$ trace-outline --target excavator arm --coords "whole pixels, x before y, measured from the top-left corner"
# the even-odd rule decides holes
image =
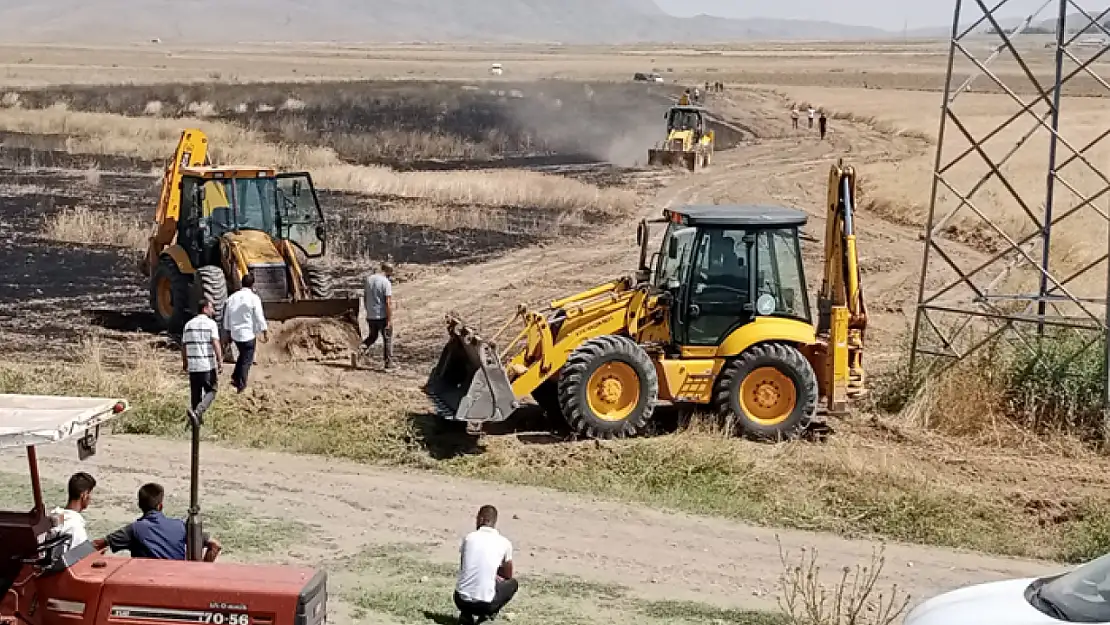
[[[839,161],[830,168],[828,191],[823,282],[818,297],[818,335],[826,337],[831,346],[840,344],[838,337],[844,338],[847,355],[847,397],[856,397],[863,394],[865,377],[862,362],[867,315],[862,285],[855,229],[855,213],[858,185],[854,168]]]
[[[172,243],[176,235],[181,205],[180,187],[182,178],[181,172],[183,168],[208,165],[208,138],[201,130],[189,129],[182,132],[173,158],[167,165],[164,172],[161,190],[154,220],[155,227],[152,235],[149,239],[148,248],[142,264],[143,274],[149,278],[159,261],[159,257],[163,250]]]

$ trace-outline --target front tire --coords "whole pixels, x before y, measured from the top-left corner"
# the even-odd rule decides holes
[[[190,310],[190,292],[192,284],[191,277],[182,273],[173,259],[168,256],[163,256],[159,260],[151,278],[150,287],[150,305],[160,326],[173,336],[180,335],[188,318]]]
[[[561,371],[558,388],[560,405],[567,422],[575,432],[588,437],[606,439],[633,436],[644,428],[654,412],[658,395],[658,380],[654,364],[641,346],[625,336],[608,335],[592,339],[584,343],[573,352]]]
[[[714,398],[718,414],[744,437],[762,441],[787,440],[795,438],[808,427],[815,413],[818,399],[818,385],[816,375],[810,363],[798,349],[790,345],[778,343],[766,343],[751,347],[725,366],[717,381]]]

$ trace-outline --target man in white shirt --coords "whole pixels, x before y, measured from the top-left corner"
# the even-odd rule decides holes
[[[514,596],[518,589],[518,581],[513,578],[512,543],[495,529],[498,514],[496,508],[490,505],[484,505],[478,511],[475,530],[463,539],[460,550],[460,566],[453,600],[460,611],[459,625],[475,625],[495,618],[500,611]]]
[[[67,534],[71,537],[67,548],[72,548],[87,541],[88,537],[85,520],[81,513],[88,508],[91,503],[91,494],[96,485],[95,479],[87,473],[80,472],[71,476],[68,483],[68,501],[65,508],[55,508],[49,513],[55,524],[48,537]]]
[[[808,127],[812,130],[816,116],[816,112],[815,108],[811,105],[808,109]]]
[[[252,273],[248,271],[241,281],[241,288],[230,296],[226,303],[224,317],[224,326],[237,348],[238,355],[232,377],[231,385],[241,394],[246,387],[249,371],[254,359],[256,347],[256,336],[261,335],[262,341],[266,340],[267,323],[263,311],[261,299],[252,290],[255,281]]]
[[[219,327],[214,320],[215,312],[213,303],[206,298],[201,301],[200,313],[184,325],[182,336],[182,349],[183,369],[188,373],[190,381],[191,401],[188,415],[191,421],[199,426],[202,422],[203,415],[215,399],[217,384],[217,374],[222,371],[223,361]]]

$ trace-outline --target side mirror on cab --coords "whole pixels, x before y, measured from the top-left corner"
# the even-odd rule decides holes
[[[295,180],[292,185],[292,193],[293,197],[300,197],[301,191],[302,186],[300,180]]]

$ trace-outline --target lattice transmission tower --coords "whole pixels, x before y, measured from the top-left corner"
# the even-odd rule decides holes
[[[1074,335],[1075,358],[1084,350],[1099,349],[1107,327],[1107,295],[1110,276],[1108,226],[1110,151],[1110,83],[1099,75],[1110,60],[1109,8],[1092,13],[1073,0],[1046,0],[1017,27],[999,16],[1015,13],[1019,0],[956,0],[944,89],[911,350],[911,369],[939,371],[1000,340],[1039,356],[1046,336]]]

